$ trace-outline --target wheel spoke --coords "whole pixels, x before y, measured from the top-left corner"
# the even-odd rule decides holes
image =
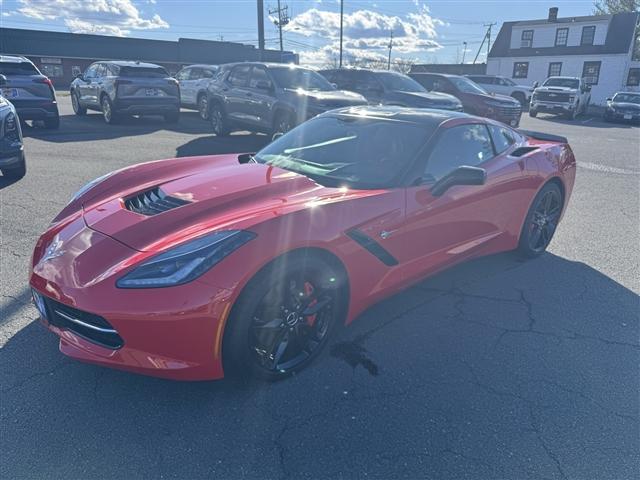
[[[267,330],[278,329],[283,327],[283,319],[277,318],[262,324],[255,324],[255,321],[254,322],[254,328],[259,331]],[[258,319],[253,318],[256,320]]]
[[[325,296],[318,299],[315,303],[309,302],[307,307],[302,311],[302,316],[310,316],[318,314],[322,310],[330,304],[332,300],[332,298],[328,296]],[[317,300],[314,297],[313,300]]]
[[[533,227],[533,231],[530,238],[531,238],[530,242],[531,246],[534,250],[537,249],[542,233],[542,228],[540,227],[536,224],[534,224]]]
[[[282,333],[276,337],[276,340],[272,346],[269,354],[269,358],[271,361],[271,368],[276,369],[281,360],[289,345],[290,337],[289,333],[285,328]]]

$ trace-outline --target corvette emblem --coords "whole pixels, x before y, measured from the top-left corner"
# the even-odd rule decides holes
[[[53,259],[62,256],[67,252],[64,250],[60,249],[61,244],[62,246],[62,241],[56,236],[48,247],[45,253],[39,262],[43,263]]]

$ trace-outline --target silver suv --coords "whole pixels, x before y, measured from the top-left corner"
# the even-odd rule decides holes
[[[202,119],[209,120],[209,110],[207,94],[207,88],[209,83],[214,77],[220,68],[215,65],[190,65],[182,69],[176,74],[176,78],[179,82],[181,98],[181,104],[183,108],[197,109]]]
[[[59,112],[54,90],[51,80],[40,72],[34,64],[25,57],[0,55],[0,74],[5,76],[6,82],[2,85],[0,94],[13,104],[22,121],[28,120],[43,121],[46,128],[55,129],[59,128]]]
[[[77,115],[84,115],[88,109],[102,112],[105,122],[109,124],[116,123],[125,116],[138,115],[162,115],[168,123],[174,123],[179,120],[180,106],[180,93],[177,80],[171,77],[165,68],[154,64],[129,61],[105,61],[91,64],[84,73],[79,75],[71,84],[70,91],[73,109]]]
[[[0,94],[0,170],[4,176],[13,179],[18,179],[23,177],[26,172],[26,165],[22,139],[21,127],[15,107]],[[6,77],[0,73],[0,87],[4,87],[6,83]]]

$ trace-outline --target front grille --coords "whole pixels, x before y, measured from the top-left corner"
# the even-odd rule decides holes
[[[570,94],[566,93],[546,92],[540,92],[535,94],[535,100],[544,101],[556,102],[569,103],[570,101]]]
[[[158,186],[152,189],[141,193],[125,200],[125,208],[133,212],[148,216],[155,215],[191,203],[187,201],[166,195]]]
[[[501,116],[508,116],[510,117],[515,116],[519,116],[521,113],[521,107],[519,106],[510,106],[504,105],[506,106],[500,106],[496,108],[496,112]]]
[[[117,332],[109,322],[100,316],[79,310],[56,301],[49,298],[43,297],[46,308],[46,313],[47,319],[50,324],[62,329],[71,331],[89,341],[110,349],[118,349],[122,347],[124,342]]]

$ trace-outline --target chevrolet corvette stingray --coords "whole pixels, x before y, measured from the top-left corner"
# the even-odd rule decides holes
[[[278,138],[258,152],[172,159],[140,164],[105,175],[83,187],[53,221],[34,247],[30,285],[43,323],[59,337],[60,351],[78,360],[139,373],[184,380],[216,379],[231,373],[277,380],[303,368],[319,354],[337,326],[351,323],[365,308],[432,274],[470,258],[514,249],[531,258],[544,253],[566,208],[575,179],[576,161],[565,137],[516,130],[491,120],[448,111],[363,106],[339,109],[319,115]]]

